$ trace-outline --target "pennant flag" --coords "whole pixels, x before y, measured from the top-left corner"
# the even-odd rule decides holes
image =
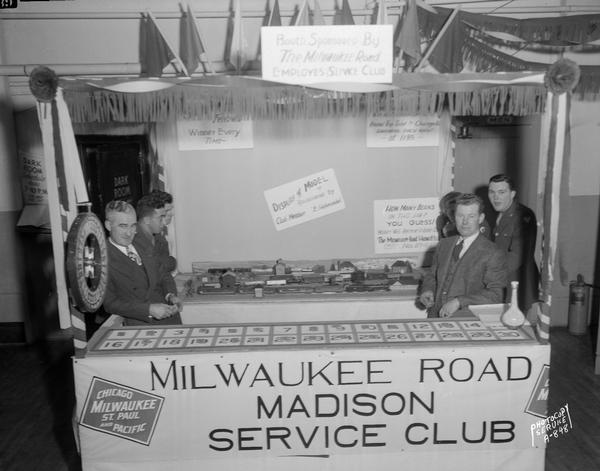
[[[275,0],[274,3],[272,10],[271,10],[267,24],[267,26],[282,26],[280,11],[278,0]]]
[[[379,0],[376,5],[376,10],[374,16],[373,14],[373,19],[372,24],[380,25],[389,24],[393,24],[389,17],[387,9],[386,0]]]
[[[437,14],[438,12],[435,8],[429,5],[429,4],[422,0],[416,0],[416,4],[417,6],[426,10],[430,12],[430,13]]]
[[[408,0],[406,12],[400,27],[400,32],[396,44],[404,53],[417,62],[421,56],[420,41],[417,8],[414,0]]]
[[[280,11],[278,0],[274,0],[273,7],[263,19],[263,23],[262,26],[282,26]],[[256,57],[258,61],[262,60],[262,50],[261,37],[259,33],[258,44],[258,48]]]
[[[199,33],[194,16],[188,4],[187,11],[183,13],[181,20],[180,33],[180,56],[189,74],[195,72],[201,62],[206,62],[206,52]]]
[[[232,31],[229,52],[229,62],[238,72],[242,70],[248,61],[248,45],[244,34],[243,27],[240,3],[240,0],[235,0],[235,6]]]
[[[140,33],[140,52],[141,74],[150,77],[160,77],[164,68],[169,64],[174,57],[171,53],[171,51],[153,19],[149,15],[143,14]]]
[[[440,73],[460,73],[463,68],[463,58],[462,51],[464,40],[459,11],[455,10],[447,21],[430,47],[431,52],[427,51],[429,63]]]
[[[334,24],[339,25],[354,25],[353,16],[349,5],[347,0],[343,0],[342,7],[341,11],[336,11],[335,19],[334,20]]]
[[[150,77],[161,77],[165,66],[172,63],[177,73],[187,75],[187,69],[179,57],[174,51],[161,31],[152,13],[146,12],[142,20],[140,34],[140,52],[141,74]]]
[[[308,0],[304,0],[302,6],[298,12],[294,21],[293,26],[306,26],[310,25],[310,20],[309,18],[310,14],[310,10],[308,4]]]
[[[321,11],[320,6],[318,0],[314,0],[313,20],[313,25],[325,25],[325,21]]]

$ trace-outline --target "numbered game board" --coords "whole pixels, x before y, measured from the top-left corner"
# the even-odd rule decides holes
[[[429,342],[470,342],[531,341],[535,339],[530,330],[525,328],[510,330],[500,323],[485,324],[477,319],[438,320],[432,319],[424,321],[355,321],[339,323],[328,322],[260,324],[197,325],[154,327],[129,327],[113,328],[98,332],[98,338],[88,344],[88,354],[105,354],[136,351],[142,352],[152,350],[188,350],[199,351],[206,350],[271,348],[276,347],[336,347],[364,345],[414,345]]]

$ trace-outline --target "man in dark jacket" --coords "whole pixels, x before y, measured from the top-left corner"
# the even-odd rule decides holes
[[[480,232],[479,228],[484,219],[483,202],[478,196],[471,194],[464,194],[457,199],[455,219],[459,235],[441,239],[434,254],[431,270],[425,273],[420,298],[421,303],[428,309],[428,317],[450,317],[456,312],[471,305],[501,303],[507,275],[505,254]]]
[[[171,255],[171,251],[169,243],[167,239],[168,227],[173,217],[174,208],[172,195],[167,192],[159,190],[153,190],[149,195],[158,202],[156,206],[159,209],[164,209],[164,225],[159,233],[154,234],[157,255],[168,272],[175,272],[177,269],[177,260]]]
[[[108,313],[123,316],[125,325],[169,324],[181,324],[180,312],[181,305],[173,278],[170,274],[160,269],[156,258],[148,254],[133,240],[137,229],[136,212],[131,205],[123,201],[112,201],[107,204],[105,226],[110,233],[107,244],[108,254],[108,279],[104,303],[104,308]]]
[[[173,272],[176,267],[176,260],[169,253],[168,243],[163,234],[167,214],[164,201],[155,193],[153,192],[148,195],[143,196],[137,203],[136,208],[138,220],[137,231],[134,242],[139,245],[146,254],[155,257],[161,269],[169,273]]]
[[[519,281],[518,304],[524,314],[539,297],[539,271],[534,257],[537,232],[537,224],[534,212],[529,208],[517,202],[515,198],[516,192],[514,184],[511,178],[503,174],[499,174],[490,178],[488,188],[488,197],[494,209],[498,214],[496,220],[492,221],[491,239],[507,254],[508,272],[508,279],[507,294],[511,281]]]

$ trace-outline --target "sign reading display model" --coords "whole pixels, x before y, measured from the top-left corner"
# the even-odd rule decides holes
[[[323,216],[343,210],[345,205],[338,182],[333,169],[328,169],[265,191],[264,193],[276,230],[283,230]]]
[[[337,25],[333,26],[261,27],[262,75],[263,79],[295,84],[308,84],[334,82],[391,83],[393,63],[393,32],[392,25]]]

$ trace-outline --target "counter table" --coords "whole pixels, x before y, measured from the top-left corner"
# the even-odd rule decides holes
[[[251,322],[232,319],[227,322],[158,327],[123,327],[116,322],[97,331],[84,355],[74,359],[78,426],[84,471],[125,470],[303,470],[317,468],[331,470],[492,470],[523,469],[544,471],[545,438],[533,426],[546,415],[550,346],[538,342],[530,326],[508,331],[500,322],[483,321],[472,315],[447,319],[368,318],[364,319]]]
[[[265,294],[259,298],[251,294],[238,294],[234,295],[214,294],[184,298],[184,308],[181,314],[183,324],[227,323],[232,322],[264,322],[271,323],[301,319],[306,322],[329,320],[336,321],[379,319],[409,319],[426,318],[426,312],[416,306],[416,287],[394,292],[387,291],[365,292],[342,292],[302,294]]]

